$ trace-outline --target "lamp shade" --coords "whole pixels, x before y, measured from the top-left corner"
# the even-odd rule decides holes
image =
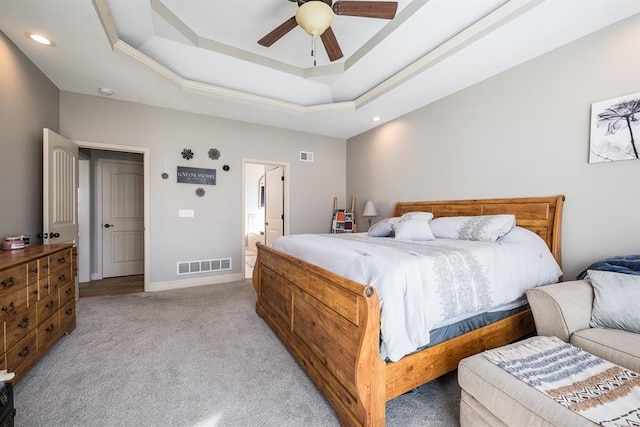
[[[321,36],[327,28],[331,26],[334,18],[334,14],[332,8],[325,2],[317,0],[311,0],[313,1],[308,1],[298,7],[295,17],[297,23],[301,28],[311,36]]]
[[[364,210],[362,215],[365,217],[373,217],[378,215],[373,202],[372,200],[367,200],[365,203]]]

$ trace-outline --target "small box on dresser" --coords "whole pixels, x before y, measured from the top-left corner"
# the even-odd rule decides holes
[[[21,250],[0,251],[0,319],[3,323],[4,335],[0,368],[15,373],[14,384],[65,334],[75,330],[75,277],[71,244],[55,244],[53,245],[33,245]]]

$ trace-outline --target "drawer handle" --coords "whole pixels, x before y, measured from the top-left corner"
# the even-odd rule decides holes
[[[43,286],[45,289],[49,289],[50,285],[48,284],[47,284]]]
[[[66,281],[66,275],[62,274],[64,275],[59,276],[58,279],[58,280],[62,282]]]
[[[37,295],[38,295],[38,290],[36,290],[38,289],[34,290],[33,289],[32,294]]]
[[[74,309],[70,308],[64,313],[67,315],[71,315],[73,314],[73,310]]]
[[[10,287],[14,285],[15,283],[15,279],[13,276],[8,279],[9,280],[4,280],[1,282],[2,286],[6,287]]]
[[[73,294],[73,290],[74,289],[70,288],[66,290],[65,293],[68,297],[68,295],[72,295]]]
[[[29,323],[29,318],[25,317],[22,322],[18,324],[18,327],[23,328],[23,329],[27,327]]]
[[[29,346],[25,346],[23,350],[20,352],[18,354],[19,357],[25,357],[29,354],[30,348],[29,350]]]
[[[34,269],[30,271],[35,274],[39,271],[37,270],[39,269],[35,268]]]
[[[44,306],[48,309],[54,308],[53,307],[55,306],[55,302],[53,300],[51,301]]]
[[[58,263],[62,264],[66,262],[66,258],[64,257],[58,259]]]
[[[43,266],[44,269],[48,269],[49,267],[49,265],[47,264]]]
[[[51,324],[50,326],[45,329],[47,333],[50,333],[54,331],[55,329],[55,328],[54,324]]]
[[[15,310],[15,303],[12,301],[9,306],[10,307],[4,306],[3,306],[1,310],[6,313],[10,312]]]

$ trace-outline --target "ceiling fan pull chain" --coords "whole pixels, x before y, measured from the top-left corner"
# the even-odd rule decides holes
[[[311,55],[313,59],[313,64],[315,68],[316,65],[316,36],[312,36],[312,40]]]

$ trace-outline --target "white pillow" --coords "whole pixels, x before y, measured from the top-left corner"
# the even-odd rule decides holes
[[[397,223],[400,219],[400,217],[393,217],[391,218],[387,218],[380,221],[371,226],[368,232],[368,236],[375,237],[388,237],[392,235],[393,231],[393,225]]]
[[[430,223],[431,229],[435,237],[442,238],[464,240],[491,241],[495,241],[509,232],[515,225],[515,216],[508,214],[502,214],[498,215],[469,216],[451,217],[444,217],[433,219]]]
[[[435,239],[428,222],[433,218],[433,214],[429,212],[410,212],[404,214],[394,226],[395,238],[399,240],[414,240],[418,241],[433,240]]]
[[[594,301],[590,323],[590,327],[599,327],[623,330],[640,334],[640,312],[637,307],[640,300],[640,276],[607,271],[588,270],[588,275],[594,291]]]

